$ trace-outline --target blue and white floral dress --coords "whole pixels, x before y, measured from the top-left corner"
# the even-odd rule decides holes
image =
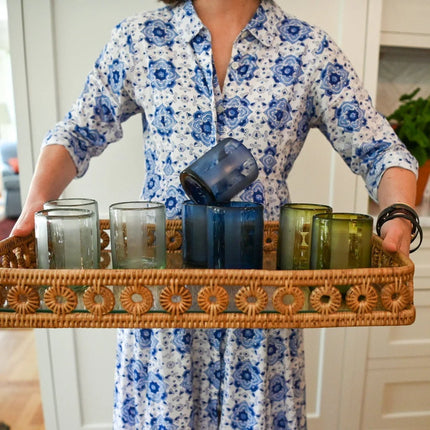
[[[62,144],[68,149],[81,177],[87,170],[90,158],[101,154],[108,145],[122,137],[121,123],[137,113],[142,115],[146,174],[141,198],[165,202],[169,218],[180,218],[182,202],[187,198],[179,182],[179,172],[204,153],[221,138],[232,137],[244,142],[252,152],[259,165],[259,178],[237,197],[242,200],[264,203],[266,219],[278,219],[280,205],[289,200],[287,177],[311,127],[318,127],[352,170],[362,176],[372,197],[376,198],[377,187],[384,170],[396,165],[415,171],[416,162],[399,141],[384,118],[377,113],[350,63],[326,33],[284,12],[270,0],[263,0],[254,16],[235,41],[222,93],[213,66],[210,34],[198,18],[191,1],[174,8],[166,7],[126,19],[117,26],[88,77],[83,93],[66,117],[46,137],[44,144]],[[301,330],[211,330],[158,329],[154,330],[120,330],[118,338],[114,414],[114,429],[304,429],[306,425],[303,339]]]

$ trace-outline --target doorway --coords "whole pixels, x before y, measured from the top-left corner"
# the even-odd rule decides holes
[[[0,430],[12,429],[45,430],[42,408],[34,329],[0,329]],[[10,55],[9,48],[7,4],[6,0],[0,0],[0,172],[0,240],[5,239],[9,234],[21,210],[19,178],[19,169],[17,153],[17,138]]]

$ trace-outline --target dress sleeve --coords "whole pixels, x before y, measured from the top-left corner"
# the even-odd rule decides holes
[[[133,69],[133,57],[132,53],[133,45],[127,30],[127,21],[123,21],[113,30],[111,39],[104,48],[87,78],[83,92],[62,121],[56,124],[54,128],[49,131],[43,142],[43,146],[54,144],[63,145],[69,152],[76,166],[77,172],[77,178],[83,176],[88,168],[91,157],[100,155],[109,144],[122,138],[123,132],[121,124],[131,116],[142,111],[134,100],[132,84],[129,75]]]
[[[377,202],[377,191],[380,180],[384,172],[391,167],[401,167],[412,171],[417,174],[417,162],[397,136],[384,116],[375,110],[370,97],[349,61],[335,43],[328,35],[323,34],[322,41],[315,54],[316,63],[314,80],[312,85],[314,126],[318,127],[354,173],[361,175],[365,182],[367,190],[372,198]]]

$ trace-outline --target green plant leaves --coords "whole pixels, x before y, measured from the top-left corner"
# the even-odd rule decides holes
[[[393,123],[393,127],[400,140],[405,144],[408,149],[417,160],[420,166],[425,163],[426,160],[430,158],[430,95],[426,98],[413,98],[419,93],[420,89],[419,87],[409,94],[403,94],[400,98],[401,105],[386,119]]]

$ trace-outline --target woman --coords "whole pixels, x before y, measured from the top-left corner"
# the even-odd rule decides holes
[[[13,231],[14,236],[27,234],[33,228],[33,214],[48,200],[57,198],[72,179],[85,173],[91,157],[100,154],[108,144],[122,137],[121,123],[134,114],[141,113],[144,125],[146,177],[141,198],[165,202],[169,218],[179,218],[185,195],[179,183],[179,172],[214,145],[218,139],[230,136],[244,142],[251,150],[259,165],[259,178],[237,198],[264,203],[266,219],[278,219],[280,205],[290,200],[286,179],[311,127],[318,127],[354,172],[362,176],[371,195],[384,208],[398,202],[414,205],[416,161],[398,140],[387,122],[375,110],[349,62],[328,35],[316,28],[285,13],[270,0],[190,0],[130,18],[119,24],[88,77],[83,93],[64,121],[56,125],[46,138],[23,211]],[[303,341],[301,330],[182,330],[120,330],[118,337],[114,423],[114,429],[154,428],[249,429],[306,429]],[[411,235],[411,223],[402,217],[385,222],[382,228],[385,250],[408,253]]]

